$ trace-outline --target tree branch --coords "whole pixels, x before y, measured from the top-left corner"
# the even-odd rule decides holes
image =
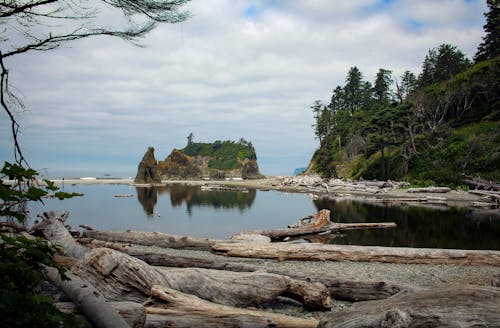
[[[16,162],[20,164],[24,163],[29,166],[24,157],[17,137],[19,129],[19,125],[15,118],[6,101],[5,96],[8,92],[8,71],[5,66],[3,60],[3,56],[0,49],[0,66],[1,70],[0,77],[0,103],[2,107],[9,117],[11,124],[11,131],[13,139],[14,145],[14,155]]]
[[[34,2],[28,3],[24,5],[18,6],[10,5],[6,3],[1,4],[0,6],[8,8],[12,10],[5,12],[0,12],[0,18],[3,18],[11,16],[28,11],[36,7],[48,4],[57,2],[59,0],[45,0],[38,2]]]

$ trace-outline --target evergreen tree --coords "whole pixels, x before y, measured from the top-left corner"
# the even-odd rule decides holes
[[[350,68],[346,80],[346,84],[344,87],[344,98],[346,107],[350,112],[351,114],[360,108],[362,97],[362,85],[363,87],[362,75],[359,69],[355,66]]]
[[[414,92],[417,86],[417,79],[415,75],[411,72],[407,70],[403,74],[400,78],[401,79],[401,83],[396,85],[397,89],[396,93],[399,101],[401,103],[408,98],[409,95],[413,92]]]
[[[377,72],[373,90],[374,95],[377,101],[381,103],[385,103],[389,101],[391,91],[390,88],[393,82],[393,80],[391,76],[392,72],[386,69],[380,68],[378,74]]]
[[[476,62],[494,58],[500,55],[500,5],[498,0],[487,0],[489,11],[483,15],[486,17],[486,23],[484,26],[484,30],[486,34],[483,38],[483,42],[479,45],[478,50],[474,58]]]
[[[422,68],[422,72],[419,77],[418,84],[419,87],[425,87],[435,83],[437,83],[451,79],[452,77],[468,68],[471,64],[470,62],[460,50],[457,50],[457,47],[449,44],[443,44],[436,48],[430,49],[425,58]]]

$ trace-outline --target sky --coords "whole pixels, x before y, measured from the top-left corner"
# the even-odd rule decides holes
[[[486,1],[472,0],[293,0],[193,0],[185,7],[192,17],[182,23],[161,25],[140,41],[142,48],[118,39],[100,37],[77,41],[47,52],[31,52],[5,59],[13,91],[24,101],[25,109],[16,113],[21,126],[20,138],[25,156],[33,168],[51,176],[79,174],[134,176],[138,165],[148,146],[155,147],[156,159],[163,159],[175,148],[184,148],[189,134],[193,133],[195,142],[245,139],[252,142],[256,150],[261,173],[268,175],[290,175],[296,167],[306,167],[319,143],[312,132],[313,117],[310,107],[317,98],[328,104],[333,88],[343,84],[349,67],[358,66],[365,80],[373,81],[378,68],[391,69],[395,79],[408,69],[418,75],[423,60],[429,49],[447,43],[455,45],[471,59],[482,39]],[[7,118],[3,112],[0,116],[0,160],[12,160],[13,147]],[[105,24],[115,19],[104,10]]]

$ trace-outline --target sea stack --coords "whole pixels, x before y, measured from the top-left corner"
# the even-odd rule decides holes
[[[135,179],[135,183],[160,183],[161,181],[158,163],[154,155],[154,147],[148,147],[148,149],[143,157],[142,161],[139,164],[137,174]]]

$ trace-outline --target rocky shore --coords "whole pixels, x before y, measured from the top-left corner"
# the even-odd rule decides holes
[[[416,203],[423,206],[458,206],[491,208],[498,210],[500,195],[498,191],[474,191],[454,190],[444,187],[416,188],[408,188],[408,183],[393,181],[346,181],[338,179],[325,180],[315,175],[300,175],[296,176],[270,176],[261,179],[235,180],[163,180],[159,183],[149,184],[138,184],[130,179],[110,179],[84,180],[80,179],[52,180],[57,184],[126,184],[138,186],[144,186],[174,184],[186,184],[196,186],[219,186],[253,188],[265,191],[270,190],[275,190],[287,192],[307,193],[315,197],[330,197],[338,199],[352,199],[372,203]]]

